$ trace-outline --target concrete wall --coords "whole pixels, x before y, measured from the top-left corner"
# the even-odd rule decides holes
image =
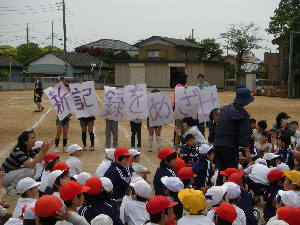
[[[147,86],[152,87],[164,87],[169,88],[170,86],[170,72],[169,67],[167,63],[146,63],[146,82]]]
[[[124,86],[128,84],[129,84],[130,73],[129,64],[130,63],[116,63],[115,66],[115,85],[119,87],[120,86]]]

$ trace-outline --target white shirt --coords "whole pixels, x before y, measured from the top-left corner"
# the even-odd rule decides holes
[[[39,189],[41,192],[45,192],[46,187],[47,189],[48,183],[48,177],[51,172],[52,171],[48,171],[44,170],[42,173],[41,180],[41,186],[40,184]]]
[[[215,217],[215,213],[216,213],[214,209],[212,207],[212,209],[208,211],[207,216],[209,219],[213,221],[214,217]]]
[[[18,200],[14,211],[12,217],[16,218],[20,218],[18,217],[22,216],[22,209],[24,206],[29,204],[32,203],[36,202],[36,199],[28,198],[19,198]]]
[[[197,144],[206,144],[207,142],[203,135],[202,134],[197,127],[198,126],[195,126],[188,128],[184,135],[185,136],[189,134],[192,134],[194,137]]]
[[[78,213],[74,212],[71,211],[69,217],[68,221],[64,220],[63,221],[59,221],[55,224],[58,225],[73,225],[71,224],[76,225],[88,225],[90,224],[86,221],[85,217],[79,215]]]
[[[125,205],[124,217],[125,223],[127,223],[129,225],[139,225],[143,224],[150,219],[150,216],[146,209],[146,202],[142,202],[134,200],[132,201],[128,201]]]
[[[177,225],[214,225],[214,224],[207,216],[201,215],[187,215],[185,216],[184,216],[180,219],[177,221]]]
[[[110,166],[112,161],[108,160],[109,159],[104,159],[99,165],[97,169],[96,168],[95,176],[99,178],[102,178]]]
[[[21,219],[11,218],[3,225],[23,225],[23,221]]]
[[[42,173],[44,169],[44,165],[46,164],[42,163],[37,163],[35,167],[35,173],[33,179],[36,180],[40,178],[41,178]]]
[[[120,208],[120,217],[121,221],[125,224],[125,216],[124,218],[125,214],[125,204],[126,206],[127,202],[132,201],[131,197],[127,195],[125,195],[122,200],[122,202]]]
[[[240,208],[235,205],[232,206],[236,209],[237,214],[237,218],[236,219],[233,223],[233,225],[246,225],[246,217],[244,211]]]
[[[73,176],[83,172],[82,165],[82,164],[79,158],[75,156],[71,156],[66,160],[66,164],[72,168],[69,169],[70,177],[74,177]]]
[[[270,169],[266,166],[262,164],[257,163],[255,164],[250,166],[244,170],[244,171],[253,182],[261,184],[266,185],[269,183],[267,177],[267,176],[270,171]]]

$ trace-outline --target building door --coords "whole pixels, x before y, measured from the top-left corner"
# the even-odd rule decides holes
[[[179,76],[183,74],[185,74],[185,67],[170,67],[170,88],[174,88],[179,82]]]
[[[137,84],[145,84],[145,69],[144,64],[130,64],[130,84],[136,85]]]

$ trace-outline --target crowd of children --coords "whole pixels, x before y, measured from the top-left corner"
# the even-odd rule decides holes
[[[128,149],[124,147],[110,148],[105,149],[105,158],[95,170],[94,175],[84,172],[80,158],[85,147],[73,144],[64,150],[71,156],[63,163],[58,154],[50,152],[51,143],[36,142],[34,131],[25,131],[20,135],[17,145],[3,163],[0,173],[0,224],[17,224],[66,225],[70,224],[81,225],[140,225],[144,224],[151,225],[214,225],[254,225],[263,224],[274,225],[279,224],[300,225],[300,174],[296,166],[299,160],[300,138],[297,121],[288,122],[289,116],[285,113],[279,113],[276,118],[276,124],[270,130],[265,120],[257,121],[251,118],[250,159],[245,154],[244,149],[240,148],[238,167],[221,170],[216,166],[215,151],[213,144],[220,116],[220,109],[214,109],[210,116],[208,143],[191,118],[185,118],[182,123],[187,130],[183,136],[178,128],[177,132],[181,143],[180,149],[160,148],[157,153],[160,164],[154,174],[153,182],[149,180],[150,171],[139,162],[143,156],[140,140],[140,121],[132,121],[131,125],[133,136],[137,135],[138,141],[137,148]],[[6,209],[10,206],[3,199],[7,192],[20,195],[13,213],[9,214]],[[135,140],[130,143],[135,148]]]

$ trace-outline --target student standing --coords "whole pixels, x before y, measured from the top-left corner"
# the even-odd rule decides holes
[[[137,120],[130,121],[131,133],[131,148],[137,148],[137,150],[140,150],[141,148],[141,134],[142,120],[140,119],[135,119]],[[136,136],[138,142],[136,147],[136,145]]]
[[[95,117],[91,116],[93,117],[85,117],[79,118],[80,122],[81,129],[82,133],[82,137],[83,149],[84,151],[88,150],[93,151],[94,149],[94,132],[93,130]],[[87,139],[87,131],[89,134],[90,138],[90,142],[91,144],[89,148],[87,148],[86,137]]]
[[[112,120],[106,119],[105,138],[105,148],[111,148],[111,133],[113,136],[113,142],[112,146],[113,148],[117,148],[118,146],[118,121],[114,121]]]
[[[34,81],[35,79],[34,86],[34,102],[37,106],[37,110],[33,111],[36,112],[42,112],[44,108],[41,103],[42,101],[43,90],[42,83],[38,75],[34,75]]]

